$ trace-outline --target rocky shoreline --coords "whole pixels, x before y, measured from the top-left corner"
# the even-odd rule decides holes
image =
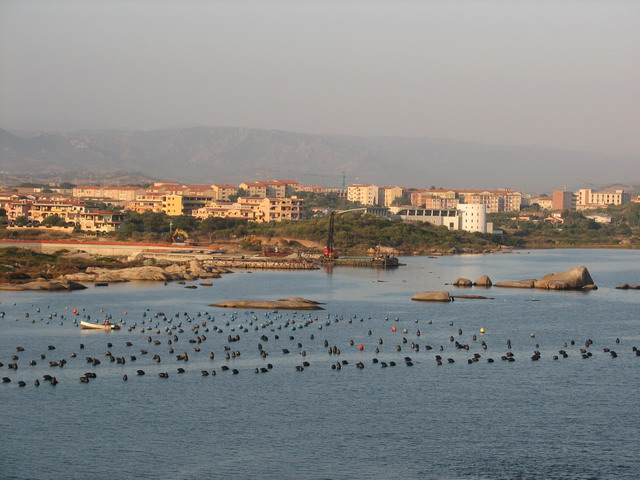
[[[551,290],[568,290],[589,291],[598,289],[586,266],[579,266],[564,272],[557,272],[546,274],[539,280],[534,278],[514,281],[504,281],[493,283],[489,277],[485,275],[474,282],[466,278],[458,278],[451,285],[459,288],[478,287],[487,288],[491,287],[540,289]],[[480,295],[452,295],[446,291],[424,291],[416,294],[411,299],[415,301],[432,302],[453,302],[455,298],[468,299],[491,299]],[[622,289],[640,289],[640,286],[622,284],[615,288]]]

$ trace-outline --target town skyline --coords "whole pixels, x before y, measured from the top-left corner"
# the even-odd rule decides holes
[[[493,224],[487,221],[487,214],[520,212],[525,208],[537,205],[537,212],[556,212],[548,221],[560,218],[561,212],[595,210],[640,201],[640,197],[622,189],[611,191],[595,191],[591,189],[581,189],[577,191],[554,190],[551,195],[532,198],[519,191],[510,189],[492,190],[454,189],[434,188],[424,189],[366,184],[351,184],[344,189],[339,189],[301,185],[297,180],[282,180],[243,182],[238,185],[222,184],[184,184],[168,181],[156,182],[148,186],[68,185],[50,188],[30,187],[15,188],[5,187],[0,192],[0,205],[6,213],[9,225],[31,223],[36,225],[53,220],[57,223],[72,223],[74,227],[104,232],[118,231],[128,216],[139,214],[161,214],[171,217],[191,217],[197,221],[205,221],[212,218],[243,220],[262,223],[305,220],[317,214],[327,215],[331,209],[330,204],[349,209],[363,207],[370,214],[383,217],[422,222],[451,229],[493,234]]]

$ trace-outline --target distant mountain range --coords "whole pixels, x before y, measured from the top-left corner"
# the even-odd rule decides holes
[[[373,137],[309,134],[282,131],[225,127],[196,127],[192,128],[143,131],[106,130],[85,130],[68,133],[42,132],[19,135],[0,129],[0,169],[11,175],[52,176],[73,180],[82,172],[90,172],[96,179],[119,172],[137,172],[149,178],[171,180],[186,183],[238,183],[243,181],[293,179],[305,184],[316,184],[341,187],[344,172],[346,183],[369,183],[423,188],[433,186],[451,188],[513,188],[531,193],[548,192],[555,189],[602,186],[617,183],[640,183],[640,161],[635,158],[608,156],[596,153],[557,150],[548,148],[487,145],[479,143],[427,138]]]

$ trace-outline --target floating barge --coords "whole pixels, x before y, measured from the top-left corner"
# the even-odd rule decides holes
[[[343,266],[354,267],[377,268],[395,268],[401,265],[396,257],[339,257],[332,260],[326,259],[321,260],[321,264],[324,266]]]

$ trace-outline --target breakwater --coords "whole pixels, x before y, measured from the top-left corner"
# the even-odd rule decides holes
[[[319,268],[316,264],[307,261],[287,260],[257,259],[220,259],[218,260],[208,260],[203,262],[205,266],[209,266],[222,268],[251,269],[265,269],[288,270],[314,270]]]

